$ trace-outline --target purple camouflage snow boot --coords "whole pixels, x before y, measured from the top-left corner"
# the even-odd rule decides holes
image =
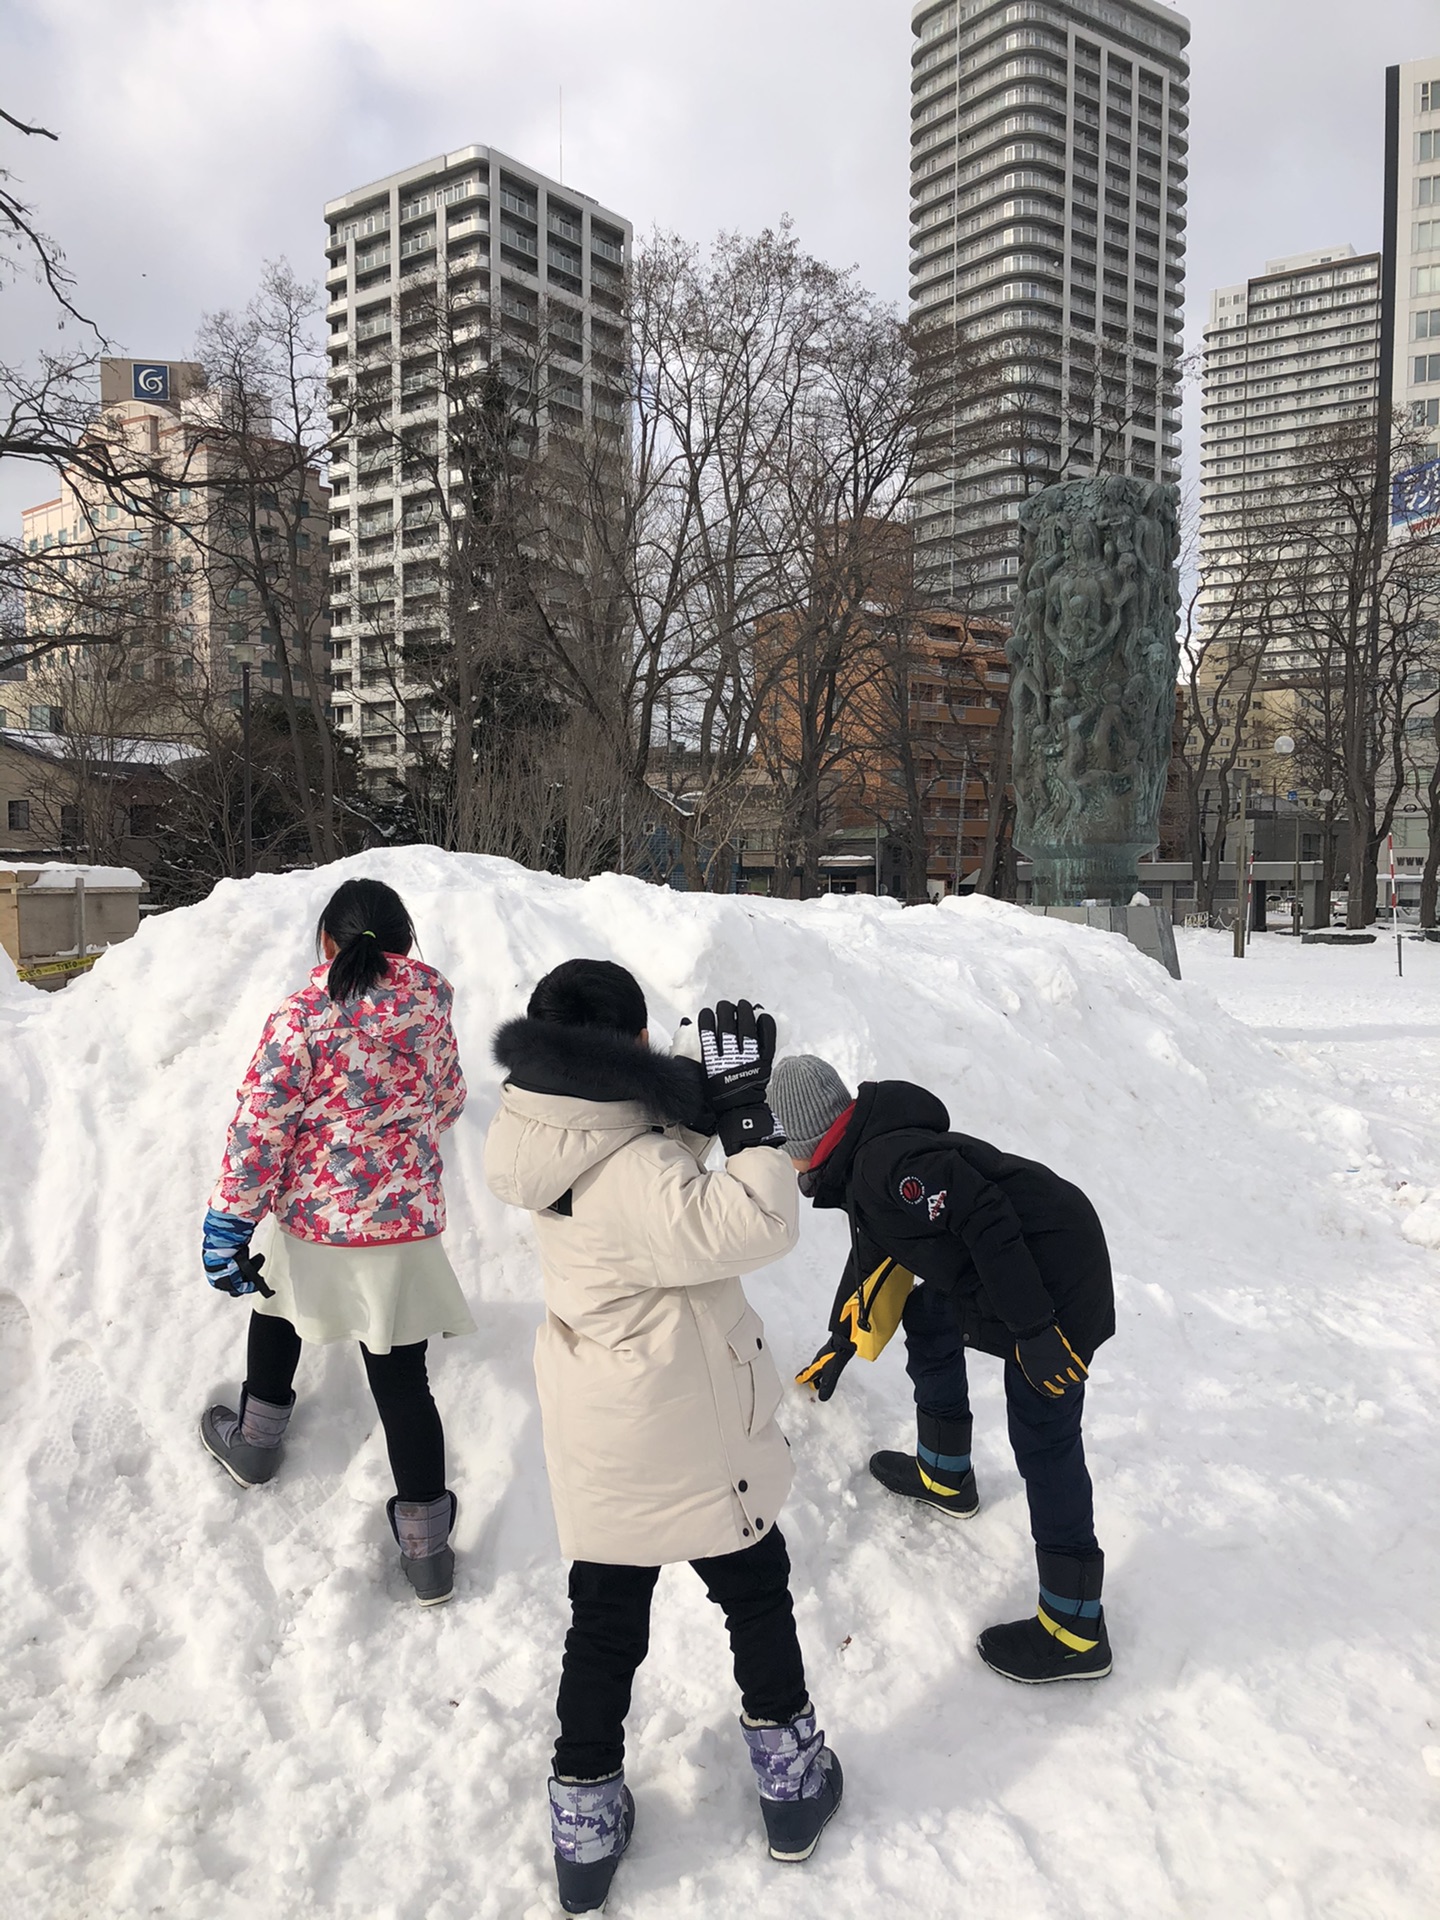
[[[548,1784],[557,1883],[562,1911],[572,1915],[602,1911],[616,1868],[632,1837],[635,1811],[633,1797],[625,1784],[623,1770],[600,1780],[578,1780],[552,1776]]]
[[[458,1509],[457,1497],[448,1490],[432,1501],[406,1501],[393,1496],[387,1503],[386,1514],[400,1549],[402,1569],[421,1606],[441,1605],[452,1597],[455,1558],[448,1543]]]
[[[813,1706],[807,1704],[805,1710],[787,1723],[754,1721],[742,1715],[740,1723],[757,1781],[771,1858],[788,1863],[805,1861],[814,1852],[822,1831],[840,1804],[844,1776],[837,1755],[825,1744],[823,1731],[818,1730]]]
[[[282,1441],[296,1401],[293,1391],[284,1406],[262,1401],[243,1388],[238,1411],[216,1404],[203,1414],[199,1430],[203,1445],[239,1485],[249,1488],[264,1484],[274,1476],[283,1456]]]

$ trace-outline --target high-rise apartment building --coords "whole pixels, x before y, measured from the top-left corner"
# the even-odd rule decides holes
[[[1020,498],[1055,479],[1106,470],[1166,481],[1177,479],[1188,128],[1188,21],[1162,0],[917,0],[913,14],[911,319],[996,343],[1006,359],[997,410],[1002,430],[960,470],[935,475],[918,498],[917,535],[921,573],[937,596],[981,605],[1008,601],[1018,567]]]
[[[1303,635],[1287,630],[1281,607],[1246,608],[1243,597],[1272,593],[1274,585],[1263,578],[1263,557],[1285,511],[1302,496],[1313,465],[1315,435],[1348,419],[1374,416],[1379,399],[1381,342],[1381,256],[1343,244],[1268,262],[1263,274],[1212,292],[1203,363],[1200,526],[1201,626],[1213,636],[1228,629],[1249,639],[1265,632],[1268,675],[1298,668]]]
[[[1385,352],[1393,407],[1401,413],[1412,444],[1406,447],[1407,467],[1392,487],[1392,538],[1440,535],[1440,55],[1387,69],[1385,220],[1386,281],[1384,290]],[[1434,693],[1407,718],[1405,748],[1411,791],[1398,808],[1395,829],[1396,862],[1402,873],[1412,874],[1423,866],[1429,843],[1425,798],[1436,757]]]
[[[367,774],[381,784],[405,765],[407,733],[429,725],[422,700],[407,700],[405,652],[415,658],[435,636],[437,577],[437,493],[455,480],[445,456],[450,381],[457,363],[469,374],[494,367],[513,390],[533,391],[539,424],[620,418],[626,345],[623,287],[631,240],[630,224],[591,199],[494,150],[477,144],[427,160],[326,204],[332,415],[342,436],[332,470],[331,557],[334,710],[338,729],[360,745]],[[424,463],[406,462],[407,445],[426,448]],[[446,340],[437,341],[436,315],[444,315]]]
[[[1440,55],[1393,68],[1387,71],[1387,253],[1391,276],[1386,300],[1394,402],[1424,437],[1424,458],[1432,461],[1440,456],[1440,59]]]

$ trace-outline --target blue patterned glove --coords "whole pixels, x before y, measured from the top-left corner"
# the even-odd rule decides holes
[[[202,1235],[202,1262],[207,1280],[212,1287],[232,1295],[248,1294],[257,1290],[254,1279],[243,1274],[236,1258],[237,1253],[247,1253],[256,1224],[209,1208],[205,1216]]]

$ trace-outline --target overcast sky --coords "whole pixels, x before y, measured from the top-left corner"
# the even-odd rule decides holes
[[[564,179],[647,229],[657,224],[702,239],[723,228],[753,233],[789,212],[806,247],[837,264],[855,263],[874,290],[903,304],[907,252],[909,0],[454,0],[0,0],[0,105],[59,133],[58,145],[0,131],[0,159],[67,256],[82,304],[123,354],[183,359],[203,312],[245,301],[267,256],[323,277],[324,200],[416,161],[467,143],[491,144],[546,172],[559,168],[560,95],[563,89]],[[1258,272],[1267,258],[1349,240],[1362,249],[1379,244],[1384,66],[1440,52],[1440,6],[1429,0],[1198,0],[1191,9],[1192,113],[1188,282],[1191,345],[1198,345],[1208,289]],[[0,287],[0,355],[12,361],[76,338],[24,284]],[[0,519],[18,530],[18,507],[49,493],[41,476],[0,469]]]

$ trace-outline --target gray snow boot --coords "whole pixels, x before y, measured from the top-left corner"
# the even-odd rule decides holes
[[[401,1566],[422,1607],[447,1603],[453,1593],[454,1554],[448,1543],[458,1508],[456,1497],[449,1490],[431,1502],[405,1501],[393,1496],[387,1503],[387,1516],[401,1552]]]
[[[556,1873],[561,1908],[569,1916],[602,1911],[617,1867],[632,1837],[635,1813],[634,1802],[621,1771],[599,1780],[580,1780],[552,1777],[548,1785]]]
[[[238,1411],[217,1404],[207,1410],[198,1426],[203,1445],[239,1485],[249,1488],[266,1483],[275,1475],[283,1457],[282,1442],[296,1401],[293,1391],[284,1406],[262,1401],[243,1388]]]
[[[838,1757],[824,1742],[824,1732],[817,1730],[813,1705],[808,1707],[788,1723],[753,1721],[743,1715],[740,1722],[757,1782],[771,1859],[788,1863],[804,1862],[814,1851],[822,1832],[841,1802],[844,1778]]]

